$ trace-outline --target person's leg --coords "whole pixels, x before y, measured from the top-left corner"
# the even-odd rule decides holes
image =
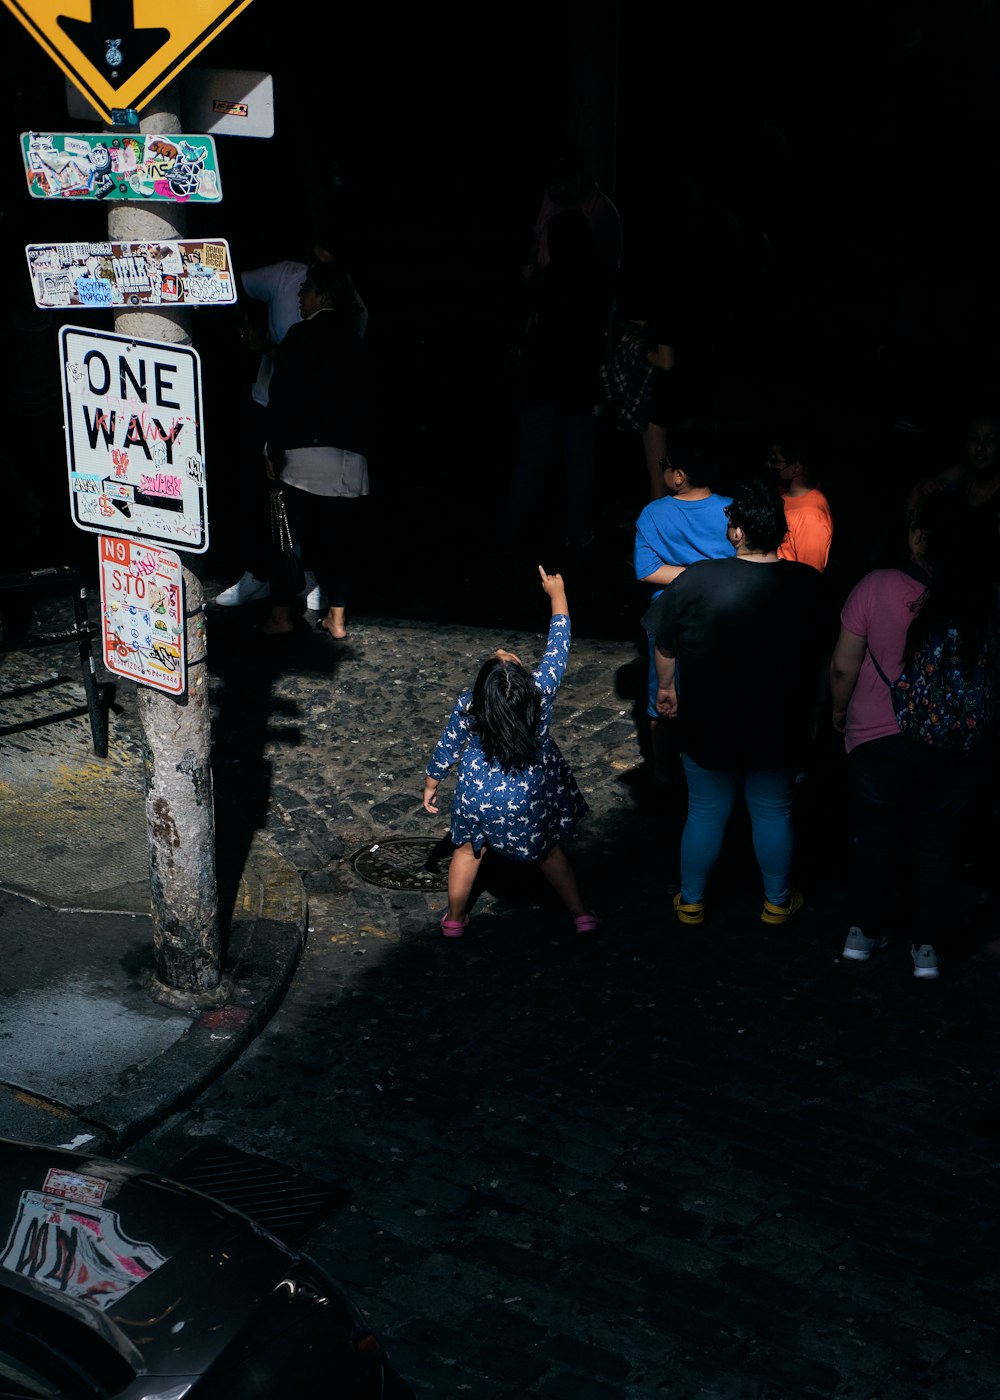
[[[654,658],[655,639],[651,634],[648,639],[649,653],[649,663],[647,683],[647,713],[650,723],[650,745],[654,781],[661,786],[680,783],[679,755],[676,736],[676,721],[658,716],[655,706],[658,684]]]
[[[899,898],[899,867],[909,823],[909,811],[913,788],[908,761],[916,756],[905,747],[911,742],[901,735],[873,740],[855,747],[849,755],[848,765],[854,801],[855,833],[848,885],[848,909],[851,929],[878,945],[891,929],[887,911]],[[855,938],[862,953],[866,946]]]
[[[459,924],[463,923],[466,917],[468,903],[479,869],[482,852],[476,853],[470,841],[454,849],[448,871],[448,904],[447,919]]]
[[[265,635],[273,636],[291,633],[295,626],[292,616],[299,579],[292,576],[299,571],[281,567],[281,557],[275,551],[275,565],[271,569],[270,589],[271,605],[262,626]],[[281,493],[292,541],[298,552],[311,527],[314,504],[319,498],[288,484],[282,484]]]
[[[548,851],[539,861],[539,867],[543,875],[574,917],[580,917],[589,913],[583,903],[572,866],[562,847],[557,844]]]
[[[714,770],[703,768],[687,755],[681,754],[688,787],[688,812],[681,843],[681,902],[688,905],[695,905],[703,902],[709,875],[720,853],[728,821],[733,809],[740,782],[741,774],[734,770]]]
[[[328,609],[318,623],[335,638],[342,639],[347,635],[346,607],[354,584],[360,544],[366,533],[366,516],[368,501],[366,497],[319,497],[320,507],[314,518],[315,531],[312,557],[317,580],[328,599]]]
[[[984,766],[980,760],[919,747],[916,756],[919,777],[910,805],[910,871],[912,888],[920,892],[911,912],[911,939],[913,946],[931,945],[940,950],[949,944],[961,905],[959,855],[963,830],[963,817],[984,779]]]
[[[585,412],[568,414],[563,418],[564,492],[566,528],[569,546],[582,549],[592,537],[591,524],[591,508],[593,493],[596,435],[596,419],[592,409],[588,408]]]
[[[229,515],[222,511],[222,528],[217,532],[222,538],[218,540],[213,537],[213,551],[221,543],[232,552],[233,572],[241,571],[240,582],[220,595],[224,606],[238,605],[252,597],[268,596],[264,584],[268,577],[270,538],[269,483],[265,475],[264,452],[266,436],[266,409],[252,400],[239,415],[238,440],[238,475],[228,488]]]
[[[673,720],[659,717],[650,720],[650,741],[652,756],[654,780],[661,788],[670,785],[679,778],[678,753],[676,742],[676,725]]]
[[[347,635],[346,607],[342,605],[331,604],[319,621],[319,626],[337,640],[343,640]]]
[[[531,533],[537,506],[543,490],[555,440],[556,418],[551,405],[527,405],[520,410],[519,421],[518,445],[507,508],[507,528],[519,539]]]
[[[291,606],[271,602],[266,616],[261,624],[261,630],[265,636],[275,636],[289,634],[295,630],[295,625],[292,619],[292,611]]]
[[[265,580],[268,574],[270,534],[269,485],[264,466],[264,449],[266,437],[266,409],[252,400],[246,417],[247,435],[244,443],[245,477],[240,497],[243,514],[242,525],[245,550],[246,569],[256,580]]]
[[[786,906],[791,897],[790,872],[793,846],[792,825],[792,809],[795,775],[792,769],[747,770],[744,776],[744,790],[751,821],[753,845],[763,882],[765,898],[771,905]]]
[[[231,488],[236,534],[233,573],[240,572],[236,582],[219,593],[214,602],[221,607],[237,607],[269,596],[269,568],[271,543],[270,484],[265,474],[264,453],[263,407],[254,403],[250,408],[241,438],[240,453],[242,469],[239,479]]]
[[[649,500],[661,499],[666,493],[662,462],[666,455],[667,445],[667,437],[666,428],[650,421],[642,435],[644,456],[649,479]]]

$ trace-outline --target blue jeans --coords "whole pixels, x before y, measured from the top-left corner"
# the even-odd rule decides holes
[[[726,827],[739,791],[743,789],[751,821],[753,846],[763,880],[766,900],[776,904],[785,904],[790,896],[789,878],[792,854],[792,805],[795,773],[793,769],[742,770],[736,769],[715,770],[703,768],[687,755],[681,755],[688,786],[688,813],[681,843],[681,884],[684,903],[700,903],[704,898],[708,877],[722,849]]]
[[[870,741],[853,748],[848,760],[855,800],[856,830],[849,884],[849,911],[851,923],[870,937],[889,932],[893,922],[907,922],[913,944],[938,943],[956,921],[959,902],[959,845],[962,833],[961,819],[986,773],[984,758],[944,753],[899,734]]]

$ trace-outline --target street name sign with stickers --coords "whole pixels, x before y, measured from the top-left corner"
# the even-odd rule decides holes
[[[208,549],[208,534],[200,357],[191,346],[63,326],[59,338],[63,375],[64,417],[72,519],[79,528],[97,533],[111,533],[198,554]]]
[[[232,305],[237,299],[228,243],[223,239],[115,241],[27,245],[26,254],[36,306],[46,309],[99,309],[183,305],[195,307]]]
[[[134,117],[214,39],[252,0],[181,0],[155,8],[138,0],[4,0],[5,4],[103,118],[112,125],[127,120],[134,124]]]
[[[137,134],[131,135],[82,134],[29,132],[19,137],[30,196],[41,199],[74,199],[164,201],[179,203],[218,203],[222,197],[215,144],[210,136]]]

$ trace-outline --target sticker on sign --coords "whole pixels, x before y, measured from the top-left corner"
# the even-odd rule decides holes
[[[99,547],[104,665],[111,672],[178,696],[186,690],[186,654],[184,628],[184,593],[181,561],[176,553],[156,546],[110,535],[101,535]]]
[[[36,305],[44,309],[80,309],[172,305],[231,305],[237,300],[228,244],[225,239],[200,239],[122,242],[112,241],[27,245],[26,253]]]
[[[159,135],[153,134],[122,135],[27,132],[20,136],[29,194],[38,199],[94,199],[102,201],[126,199],[180,202],[220,202],[222,195],[215,144],[210,136]]]
[[[193,347],[139,339],[67,326],[60,331],[65,427],[72,519],[79,528],[97,533],[112,531],[198,554],[208,549],[200,358]]]

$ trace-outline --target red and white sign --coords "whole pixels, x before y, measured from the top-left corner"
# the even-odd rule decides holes
[[[173,551],[128,539],[102,534],[99,544],[100,579],[104,663],[108,671],[177,696],[186,690],[186,662],[184,600],[181,560]]]

